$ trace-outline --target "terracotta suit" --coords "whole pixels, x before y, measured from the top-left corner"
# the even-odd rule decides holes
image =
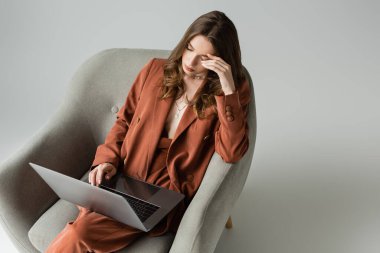
[[[164,125],[175,98],[159,99],[160,87],[163,76],[163,66],[167,59],[153,58],[142,68],[132,85],[124,104],[117,114],[117,119],[107,135],[104,143],[98,146],[91,169],[102,163],[108,162],[113,164],[125,174],[182,193],[187,197],[163,219],[158,225],[148,232],[149,236],[158,236],[168,232],[176,232],[183,214],[199,187],[213,153],[217,152],[225,162],[231,163],[236,162],[244,155],[248,148],[248,127],[246,120],[250,98],[250,88],[247,80],[240,84],[236,85],[236,91],[228,95],[215,96],[217,107],[218,115],[211,114],[211,108],[206,109],[207,119],[198,119],[190,106],[186,108],[173,138],[168,138]],[[78,206],[80,212],[76,220],[68,223],[64,229],[49,246],[47,252],[110,252],[120,249],[128,245],[137,238],[147,233],[136,229],[99,214]]]

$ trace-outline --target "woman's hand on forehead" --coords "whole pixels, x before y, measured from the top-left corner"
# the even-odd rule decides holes
[[[235,90],[235,86],[232,74],[231,66],[221,58],[220,57],[209,54],[206,55],[211,59],[207,60],[201,60],[201,63],[204,67],[217,73],[222,87],[223,92],[227,95],[233,93]]]

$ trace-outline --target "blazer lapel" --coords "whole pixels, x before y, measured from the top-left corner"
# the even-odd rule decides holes
[[[146,168],[150,168],[152,160],[154,156],[162,132],[168,115],[171,107],[175,99],[171,97],[163,99],[159,98],[160,89],[158,88],[154,95],[154,100],[155,98],[152,116],[150,119],[152,124],[148,124],[152,128],[147,130],[150,133],[147,154],[148,157],[147,162],[148,163]],[[142,176],[145,181],[147,177],[147,171],[145,170]]]
[[[192,106],[188,106],[185,110],[185,111],[182,117],[176,130],[175,134],[173,138],[173,142],[182,134],[193,121],[197,118],[196,114],[193,110],[193,108]],[[202,90],[204,85],[205,85],[205,82],[203,82],[198,88],[195,94],[197,94]]]
[[[151,121],[152,121],[152,124],[148,124],[153,128],[149,129],[150,135],[149,139],[150,141],[147,152],[148,160],[147,168],[150,168],[151,164],[153,158],[159,141],[167,119],[168,115],[173,104],[175,100],[174,96],[163,99],[159,98],[160,89],[157,89],[155,96],[155,98]],[[191,106],[188,106],[185,111],[181,119],[174,135],[171,146],[178,138],[196,118],[196,115],[193,111]],[[144,170],[142,177],[146,181],[148,171]]]
[[[176,130],[173,138],[172,143],[178,139],[178,138],[186,129],[196,118],[196,114],[193,111],[192,106],[187,106]]]

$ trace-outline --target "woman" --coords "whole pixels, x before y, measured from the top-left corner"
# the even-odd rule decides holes
[[[70,222],[51,243],[46,252],[112,252],[124,248],[143,235],[158,236],[168,232],[176,233],[183,214],[199,187],[212,155],[217,152],[225,162],[236,162],[244,155],[248,148],[248,126],[246,121],[250,99],[250,89],[242,69],[240,49],[237,32],[231,20],[220,11],[212,11],[201,16],[192,23],[178,44],[167,59],[153,58],[143,67],[134,81],[123,106],[117,114],[117,119],[106,138],[104,144],[98,146],[89,176],[89,183],[98,186],[102,180],[111,178],[119,169],[125,174],[184,194],[186,198],[149,232],[144,232],[79,206],[79,214],[75,221]]]

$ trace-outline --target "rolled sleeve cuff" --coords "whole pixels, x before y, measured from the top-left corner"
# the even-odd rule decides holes
[[[226,95],[214,96],[216,101],[219,119],[221,123],[221,124],[226,125],[232,128],[233,129],[240,129],[242,126],[242,119],[244,118],[244,114],[240,103],[238,90],[236,90],[236,91],[230,94]]]

